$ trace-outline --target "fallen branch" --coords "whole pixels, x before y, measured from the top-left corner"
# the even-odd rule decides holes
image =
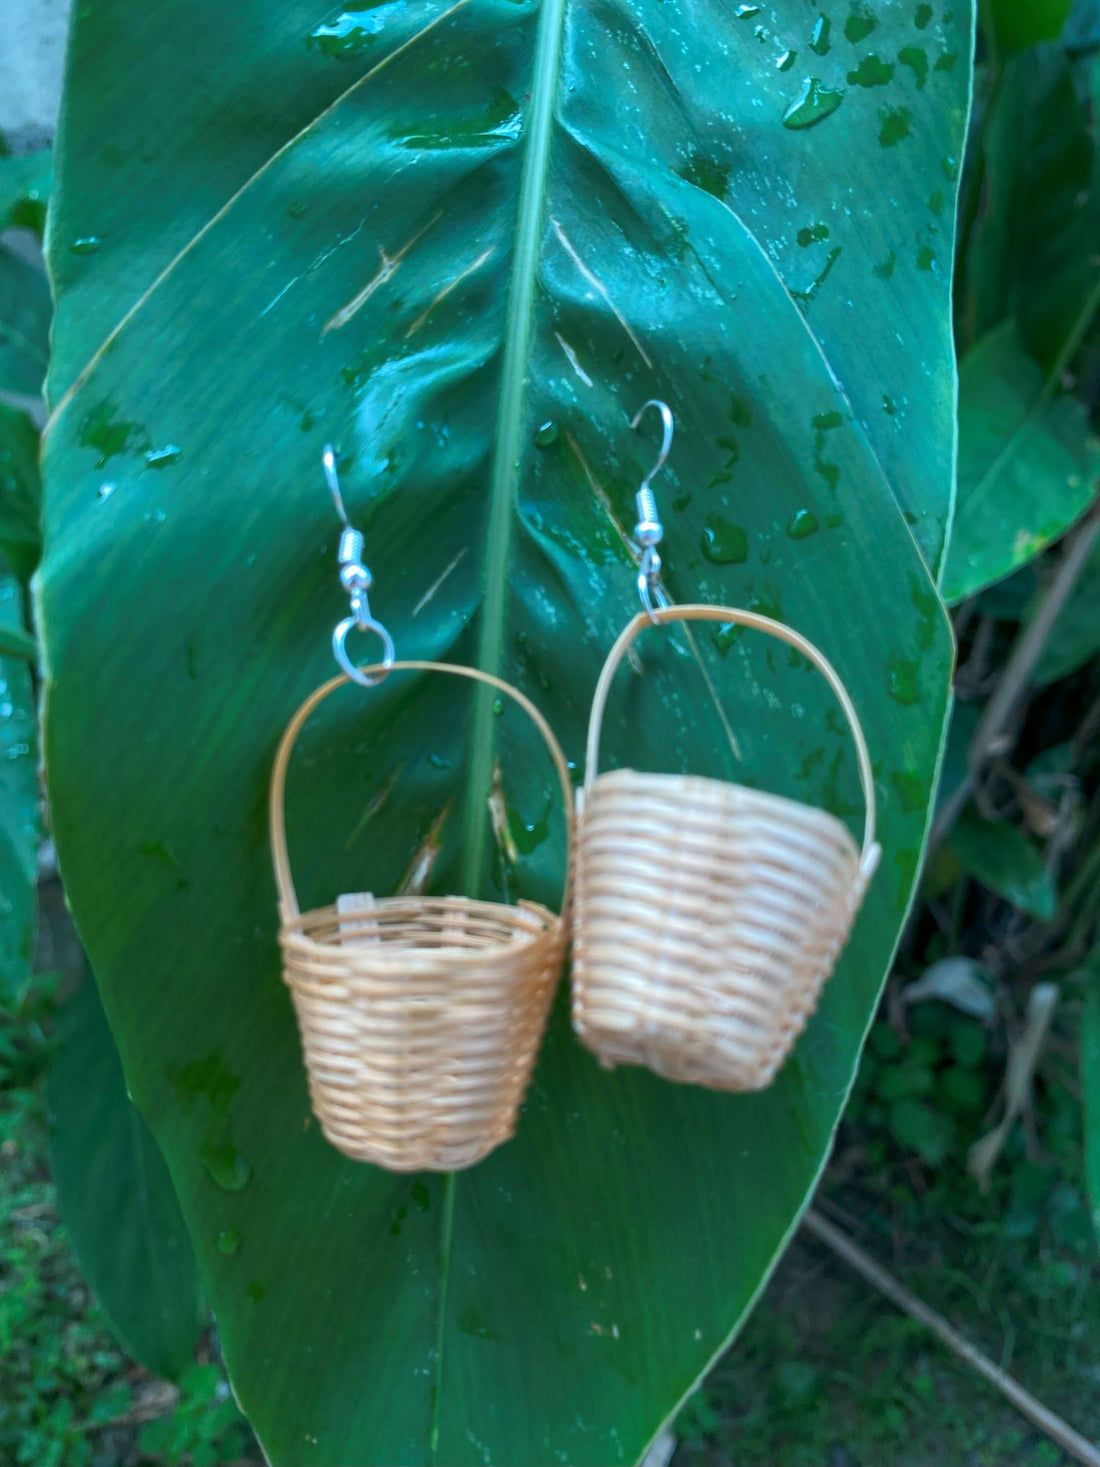
[[[1008,753],[1014,741],[1007,728],[1030,683],[1031,676],[1058,617],[1081,574],[1100,528],[1100,504],[1095,504],[1067,538],[1064,552],[1035,616],[1017,638],[998,685],[984,709],[969,745],[967,774],[938,811],[929,833],[925,861],[948,834],[974,791],[976,782],[991,757]]]
[[[803,1227],[825,1245],[900,1309],[919,1322],[978,1374],[997,1389],[1011,1404],[1065,1451],[1087,1467],[1100,1467],[1100,1450],[1028,1392],[967,1340],[938,1314],[906,1288],[845,1234],[813,1208],[803,1218]]]

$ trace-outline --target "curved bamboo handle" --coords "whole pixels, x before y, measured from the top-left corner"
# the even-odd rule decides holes
[[[269,801],[270,835],[274,872],[283,921],[299,916],[299,908],[291,871],[286,838],[284,797],[286,772],[293,746],[303,726],[316,707],[337,688],[352,681],[346,674],[340,674],[319,687],[304,700],[287,725],[277,751],[272,772]],[[565,757],[546,720],[537,708],[522,692],[503,680],[479,669],[457,664],[444,664],[427,661],[397,661],[387,671],[417,670],[450,674],[481,682],[507,695],[526,712],[544,739],[557,771],[563,795],[567,841],[567,862],[564,903],[568,901],[570,863],[572,850],[573,790]],[[382,663],[359,669],[366,674],[382,671]]]
[[[586,796],[597,775],[600,736],[607,698],[612,680],[624,655],[641,630],[655,622],[705,621],[732,622],[763,632],[787,643],[806,656],[828,682],[846,716],[855,746],[866,811],[863,842],[862,861],[865,869],[869,860],[877,861],[876,832],[876,801],[870,756],[856,710],[842,680],[824,655],[804,637],[782,623],[754,612],[702,604],[674,605],[656,609],[652,618],[646,613],[637,614],[622,631],[608,655],[598,681],[591,709],[587,743],[584,789]]]

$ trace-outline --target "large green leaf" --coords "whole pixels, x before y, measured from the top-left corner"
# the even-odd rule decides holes
[[[1046,685],[1068,675],[1081,667],[1100,652],[1100,537],[1094,543],[1082,567],[1079,578],[1073,587],[1052,628],[1036,665],[1033,680],[1040,685]]]
[[[52,153],[48,150],[41,150],[34,153],[10,156],[0,156],[0,230],[12,227],[29,228],[41,235],[45,220],[46,205],[52,182]]]
[[[20,650],[20,639],[27,639],[23,621],[23,592],[16,578],[0,573],[0,1002],[12,999],[26,980],[33,951],[36,911],[37,848],[39,837],[39,797],[36,758],[34,695],[29,667]]]
[[[26,413],[0,403],[0,552],[24,582],[28,579],[36,564],[40,550],[41,490],[38,465],[39,432]]]
[[[41,392],[47,363],[51,301],[38,244],[32,240],[29,248],[15,235],[0,240],[0,392],[35,397]],[[48,151],[18,156],[0,156],[0,234],[12,227],[29,229],[41,236],[52,173],[52,157]]]
[[[1100,272],[1095,240],[1100,236],[1100,163],[1089,102],[1076,67],[1059,46],[1036,46],[1010,59],[994,77],[971,171],[981,178],[980,209],[968,239],[959,274],[959,345],[963,353],[1007,317],[1017,318],[1026,347],[1057,382],[1097,308]]]
[[[1094,497],[1100,466],[1100,447],[1082,403],[1060,392],[1023,348],[1015,323],[1009,320],[994,330],[966,355],[960,367],[959,421],[958,510],[943,579],[943,593],[949,603],[963,599],[1025,564],[1065,530]]]
[[[1070,12],[1072,0],[989,0],[988,8],[994,32],[1000,45],[1010,48],[1023,48],[1044,41],[1056,39],[1060,34]]]
[[[898,500],[935,565],[951,501],[952,405],[949,292],[955,166],[964,122],[970,20],[892,3],[823,25],[792,0],[767,8],[410,3],[325,16],[306,3],[133,7],[97,0],[76,12],[50,250],[58,303],[39,608],[46,642],[48,756],[58,852],[134,1094],[165,1152],[211,1286],[231,1378],[273,1462],[630,1461],[737,1327],[818,1175],[912,888],[944,722],[951,653],[948,629]],[[849,950],[792,1062],[769,1093],[735,1099],[595,1066],[556,1015],[516,1140],[458,1179],[396,1177],[342,1160],[310,1123],[293,1019],[279,976],[262,808],[274,744],[296,701],[330,670],[327,631],[342,609],[332,564],[336,525],[317,470],[326,437],[342,444],[347,504],[368,533],[375,602],[403,652],[475,661],[529,687],[576,759],[599,663],[632,606],[631,495],[653,449],[630,438],[628,417],[653,392],[674,404],[679,438],[664,489],[670,591],[770,609],[816,636],[849,682],[875,751],[886,856]],[[293,772],[288,822],[304,900],[395,885],[427,867],[432,887],[558,899],[563,853],[549,770],[517,717],[430,679],[396,678],[370,695],[349,689],[306,732]],[[648,676],[619,686],[605,737],[606,761],[732,773],[856,816],[855,765],[826,692],[801,664],[729,633],[699,639],[707,675],[737,706],[738,760],[683,639],[643,644]],[[497,756],[514,847],[496,843],[485,812]],[[229,1228],[241,1239],[231,1258],[215,1242]],[[896,206],[880,207],[886,165]]]
[[[127,1095],[124,1077],[92,976],[88,974],[62,1012],[56,1049],[48,1083],[48,1099],[53,1124],[51,1161],[61,1213],[74,1251],[111,1324],[129,1353],[158,1375],[177,1378],[193,1359],[200,1317],[194,1256],[169,1174],[152,1134]],[[231,1237],[221,1245],[233,1247]]]
[[[37,264],[0,241],[0,391],[33,397],[41,392],[47,362],[50,313],[50,293],[45,276]]]
[[[1100,1236],[1100,955],[1093,953],[1085,970],[1086,983],[1080,1040],[1080,1063],[1083,1109],[1085,1175],[1094,1226]]]
[[[1040,850],[1020,828],[1006,821],[986,820],[974,814],[966,814],[954,827],[948,841],[949,848],[965,870],[982,884],[1025,912],[1042,920],[1049,920],[1054,916],[1057,905],[1057,892]]]

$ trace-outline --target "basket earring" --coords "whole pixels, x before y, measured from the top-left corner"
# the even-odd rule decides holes
[[[424,661],[395,661],[390,633],[371,617],[367,595],[372,579],[362,562],[363,536],[349,525],[341,503],[331,449],[325,449],[325,471],[344,526],[339,552],[341,582],[349,592],[352,612],[333,632],[334,653],[343,672],[313,691],[291,718],[278,747],[270,788],[270,833],[279,908],[283,974],[296,1009],[313,1108],[327,1139],[347,1156],[398,1171],[450,1171],[472,1166],[512,1135],[563,963],[565,917],[527,900],[513,906],[460,897],[350,895],[318,910],[300,912],[289,861],[284,817],[284,786],[291,752],[301,728],[323,699],[350,681],[372,689],[393,673],[416,670],[486,683],[519,705],[535,724],[552,756],[565,806],[568,852],[571,848],[572,791],[567,762],[542,714],[518,689],[477,668]],[[353,628],[381,639],[382,661],[362,668],[351,661],[345,644]]]
[[[659,583],[662,532],[650,481],[671,449],[672,415],[665,403],[649,402],[633,421],[654,405],[665,422],[661,457],[639,490],[636,537],[643,551],[637,583],[643,608],[619,635],[601,672],[590,713],[584,789],[579,798],[573,937],[572,1009],[575,1031],[605,1065],[640,1064],[671,1080],[736,1091],[758,1090],[770,1084],[812,1011],[847,938],[881,852],[875,841],[875,799],[870,758],[855,708],[838,674],[816,646],[786,625],[750,611],[706,605],[671,605]],[[866,807],[862,853],[844,823],[827,812],[784,797],[705,777],[640,773],[628,768],[598,774],[601,727],[608,694],[619,663],[643,629],[685,621],[735,623],[780,639],[808,658],[835,693],[853,737]]]

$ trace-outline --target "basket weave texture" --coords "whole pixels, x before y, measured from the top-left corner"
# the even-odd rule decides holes
[[[655,621],[706,620],[740,623],[782,638],[809,658],[833,686],[853,732],[868,809],[862,856],[846,826],[827,811],[706,777],[639,773],[627,768],[598,775],[599,740],[607,693],[623,655],[650,618],[641,614],[624,629],[600,676],[590,720],[585,790],[578,828],[574,886],[573,1022],[579,1037],[607,1065],[640,1064],[671,1080],[742,1092],[770,1084],[811,1013],[851,929],[880,852],[874,840],[874,794],[870,763],[858,718],[839,677],[817,649],[789,628],[753,613],[712,606],[678,606],[656,611]]]
[[[316,690],[294,715],[279,746],[271,786],[271,838],[280,905],[283,976],[291,992],[300,1030],[312,1106],[327,1139],[347,1156],[398,1171],[450,1171],[472,1166],[512,1135],[563,964],[564,917],[530,901],[511,906],[460,897],[342,897],[336,905],[300,913],[286,847],[283,793],[289,755],[299,731],[320,700],[349,680],[341,675]],[[428,670],[477,679],[512,697],[530,715],[550,748],[565,800],[567,826],[571,824],[572,793],[567,764],[545,720],[521,692],[480,670],[451,664],[397,662],[391,671]]]

